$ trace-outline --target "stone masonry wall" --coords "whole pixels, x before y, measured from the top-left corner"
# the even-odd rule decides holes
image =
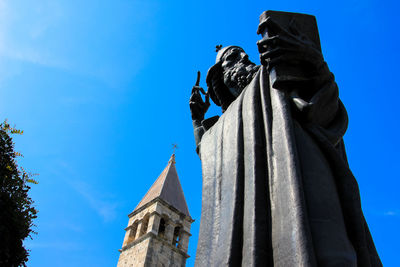
[[[122,251],[120,255],[117,267],[131,267],[144,266],[148,249],[149,247],[150,239],[147,238],[141,242],[139,242],[134,245],[128,249]]]
[[[184,267],[186,263],[186,257],[180,253],[171,246],[160,240],[156,238],[151,238],[150,245],[147,256],[147,259],[145,265],[147,267]]]
[[[117,267],[139,267],[143,266],[160,267],[184,267],[186,263],[188,246],[190,234],[190,227],[193,220],[188,216],[182,214],[170,205],[159,200],[152,203],[143,209],[130,215],[128,225]],[[163,233],[158,233],[161,219],[163,219],[165,224],[165,229]],[[179,242],[174,241],[174,230],[179,228]]]

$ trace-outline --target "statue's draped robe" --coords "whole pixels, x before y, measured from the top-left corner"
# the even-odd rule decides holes
[[[199,238],[196,259],[196,266],[283,266],[382,266],[379,259],[361,209],[358,186],[347,164],[342,138],[347,128],[347,114],[338,97],[338,90],[333,78],[307,99],[299,100],[300,98],[275,89],[270,89],[268,73],[262,66],[256,76],[213,126],[205,132],[201,140],[199,153],[201,158],[203,174],[202,211]]]

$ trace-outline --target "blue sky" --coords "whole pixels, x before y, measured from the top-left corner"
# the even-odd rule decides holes
[[[19,161],[26,169],[40,174],[38,185],[34,185],[31,194],[40,213],[36,221],[38,234],[25,243],[32,252],[27,266],[116,266],[128,218],[127,214],[131,212],[166,165],[172,152],[172,143],[178,143],[176,166],[191,214],[194,220],[187,265],[193,267],[201,212],[201,166],[195,150],[188,100],[198,69],[202,72],[201,85],[205,86],[205,73],[215,60],[214,46],[218,44],[242,46],[258,65],[256,41],[260,38],[256,33],[259,14],[268,9],[314,14],[317,18],[324,56],[339,85],[340,95],[349,113],[350,123],[345,139],[350,166],[359,183],[364,212],[380,256],[385,266],[396,266],[399,246],[400,205],[398,164],[400,147],[398,110],[399,88],[397,77],[399,68],[397,2],[369,0],[307,1],[154,1],[115,0],[111,1],[42,0],[38,1],[0,0],[0,116],[26,132],[15,138],[16,148],[26,156]],[[209,116],[219,112],[212,107]]]

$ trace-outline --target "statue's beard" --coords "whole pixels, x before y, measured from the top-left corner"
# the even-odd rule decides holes
[[[235,64],[235,66],[229,69],[224,71],[224,82],[234,96],[236,98],[242,91],[251,81],[255,75],[259,68],[259,66],[257,66],[253,63],[248,60],[244,59],[243,60]]]

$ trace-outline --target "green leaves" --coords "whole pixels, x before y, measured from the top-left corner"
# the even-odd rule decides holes
[[[23,240],[35,232],[31,229],[34,226],[33,221],[37,216],[37,211],[33,205],[33,201],[28,194],[30,188],[28,184],[37,184],[38,182],[31,177],[38,175],[26,171],[23,167],[19,166],[16,161],[16,157],[22,157],[21,153],[14,151],[14,144],[11,135],[16,134],[22,135],[23,131],[10,126],[6,119],[0,126],[0,234],[1,238],[0,247],[0,266],[26,266],[29,254],[23,245]]]

